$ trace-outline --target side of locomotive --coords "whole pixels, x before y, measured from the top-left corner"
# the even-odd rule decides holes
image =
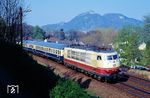
[[[119,70],[120,62],[119,64],[119,59],[117,55],[117,52],[111,50],[101,51],[94,51],[82,49],[68,47],[64,49],[64,63],[66,66],[70,66],[76,68],[74,69],[79,69],[83,72],[90,74],[95,78],[100,79],[104,78],[104,79],[109,77],[113,77],[117,75],[115,74],[118,74]]]

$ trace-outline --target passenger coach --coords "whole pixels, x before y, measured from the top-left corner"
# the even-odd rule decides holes
[[[63,58],[64,47],[68,46],[66,44],[54,43],[47,42],[41,41],[35,41],[27,40],[23,42],[23,46],[26,51],[28,51],[38,54],[51,58],[58,61],[63,62],[64,56]]]

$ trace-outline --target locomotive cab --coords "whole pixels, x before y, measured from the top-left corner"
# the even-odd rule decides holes
[[[104,61],[103,59],[103,66],[104,64],[103,68],[118,68],[120,66],[119,59],[117,53],[114,53],[110,54],[105,54],[103,57]]]
[[[117,54],[117,52],[113,51],[115,52],[102,53],[98,53],[97,58],[97,63],[99,68],[98,68],[100,73],[103,74],[101,76],[101,80],[104,81],[110,81],[119,79],[119,78],[121,74],[119,73],[120,71],[119,72],[120,63],[119,58]]]
[[[113,75],[111,74],[116,74],[119,70],[120,63],[119,60],[117,53],[118,52],[113,52],[109,53],[99,53],[97,56],[97,65],[99,68],[100,73],[101,73],[106,76]]]

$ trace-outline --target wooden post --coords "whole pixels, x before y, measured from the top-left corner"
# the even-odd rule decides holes
[[[21,47],[23,47],[23,33],[22,20],[23,15],[22,8],[23,7],[20,7],[20,37],[21,43]]]

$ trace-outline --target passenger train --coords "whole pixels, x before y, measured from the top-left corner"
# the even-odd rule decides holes
[[[25,40],[23,43],[24,50],[29,51],[33,53],[45,56],[57,61],[58,61],[64,64],[64,65],[80,71],[90,75],[99,80],[107,81],[109,79],[116,78],[120,73],[119,68],[120,64],[118,56],[116,51],[108,49],[98,49],[95,47],[84,46],[78,45],[71,45],[56,43],[40,41]]]

